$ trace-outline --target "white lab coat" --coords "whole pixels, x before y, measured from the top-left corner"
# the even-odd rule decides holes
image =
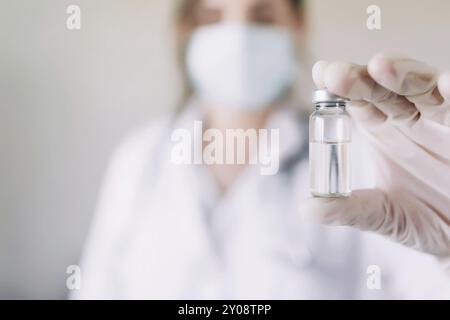
[[[202,118],[198,108],[192,102],[173,124],[168,118],[157,121],[129,137],[117,151],[109,168],[96,215],[81,266],[81,290],[73,292],[72,298],[92,299],[275,299],[418,298],[444,298],[441,270],[432,257],[402,247],[378,236],[343,227],[328,227],[312,225],[302,222],[296,206],[309,195],[308,184],[307,155],[304,151],[307,141],[306,122],[300,123],[292,111],[283,110],[274,116],[269,126],[280,129],[280,151],[281,171],[275,176],[261,176],[257,166],[249,166],[224,197],[220,197],[216,185],[203,166],[195,165],[175,165],[171,160],[171,131],[176,128],[192,129],[194,121]],[[360,136],[355,134],[353,146],[353,180],[356,188],[373,186],[369,157]],[[367,272],[370,265],[377,265],[381,273],[381,290],[370,290],[366,283],[372,279]],[[282,166],[287,162],[292,163],[286,173]]]

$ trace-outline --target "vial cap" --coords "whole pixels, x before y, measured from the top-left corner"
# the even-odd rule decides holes
[[[314,91],[313,96],[313,101],[311,101],[315,104],[322,103],[336,103],[340,102],[345,103],[350,101],[350,99],[332,93],[325,89],[318,89]]]

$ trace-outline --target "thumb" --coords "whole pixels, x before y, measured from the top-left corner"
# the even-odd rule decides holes
[[[362,230],[367,230],[374,231],[379,230],[385,219],[386,211],[386,206],[388,202],[387,198],[384,192],[378,189],[361,190],[353,191],[351,197],[333,198],[310,198],[300,205],[300,211],[305,221],[333,226],[353,226]]]
[[[372,231],[388,237],[397,242],[407,246],[439,256],[450,257],[450,227],[444,215],[438,214],[428,205],[412,194],[402,190],[390,190],[389,195],[379,189],[355,190],[349,198],[312,198],[303,203],[300,209],[303,217],[306,221],[333,226],[351,226],[364,231]]]

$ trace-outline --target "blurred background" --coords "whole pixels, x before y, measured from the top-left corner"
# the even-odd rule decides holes
[[[0,298],[64,298],[68,295],[65,283],[67,265],[77,264],[89,226],[105,166],[114,147],[131,129],[174,109],[180,94],[180,80],[177,75],[171,19],[176,0],[0,0]],[[341,59],[364,63],[375,53],[386,50],[406,53],[442,69],[450,69],[450,44],[447,37],[450,26],[450,2],[446,0],[411,1],[365,0],[314,0],[307,3],[311,54],[316,59]],[[80,5],[82,12],[81,31],[69,31],[66,27],[66,8],[72,4]],[[366,28],[366,9],[371,3],[381,7],[382,29],[371,31]]]

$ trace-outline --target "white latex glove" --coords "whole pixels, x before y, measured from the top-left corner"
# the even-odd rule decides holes
[[[313,78],[318,88],[325,88],[339,95],[353,99],[348,107],[348,111],[368,137],[373,148],[377,179],[377,189],[353,191],[352,197],[335,199],[313,198],[302,205],[301,210],[309,220],[329,225],[345,225],[382,234],[401,244],[429,253],[447,262],[450,260],[450,72],[440,74],[432,67],[405,57],[383,54],[379,54],[370,60],[368,67],[344,62],[331,62],[320,61],[313,67]]]

